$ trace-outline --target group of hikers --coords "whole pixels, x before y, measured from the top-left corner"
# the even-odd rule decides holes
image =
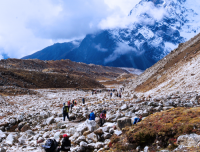
[[[105,122],[106,116],[106,110],[103,110],[100,114],[99,119],[100,127],[102,127]],[[91,120],[94,120],[95,122],[95,117],[96,117],[93,111],[92,110],[88,117],[90,121]]]
[[[68,101],[66,106],[65,102],[64,104],[63,102],[63,121],[65,121],[66,115],[69,121],[70,121],[69,115],[68,114],[71,107],[71,111],[73,107],[77,105],[77,101],[76,100],[72,100],[72,102]],[[85,98],[82,98],[82,103],[85,104]]]
[[[57,143],[55,139],[48,139],[45,144],[46,145],[42,145],[46,152],[53,152],[66,151],[70,151],[71,143],[67,134],[64,134],[60,139]],[[63,103],[63,121],[65,121],[65,117],[67,116],[67,118],[70,122],[69,113],[68,115],[70,107],[72,111],[72,108],[77,105],[77,101],[76,100],[72,100],[72,102],[68,101],[67,104]],[[100,113],[99,118],[99,122],[101,128],[104,125],[106,117],[106,110],[104,110]],[[94,112],[92,110],[91,112],[88,116],[89,121],[90,120],[94,120],[95,121],[96,116]],[[135,118],[133,124],[136,124],[142,120],[142,116],[141,115],[137,118]],[[115,92],[117,90],[113,90],[110,93],[110,97],[112,97],[112,92]],[[82,103],[85,104],[85,98],[82,98]],[[117,96],[121,98],[121,93],[118,94],[118,92],[117,92]],[[63,137],[62,144],[60,144],[60,141]]]

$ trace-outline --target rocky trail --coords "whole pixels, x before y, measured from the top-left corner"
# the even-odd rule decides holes
[[[49,138],[53,138],[59,141],[61,135],[65,133],[69,134],[72,145],[71,151],[105,151],[110,149],[109,144],[111,142],[111,138],[116,135],[120,136],[124,127],[131,126],[135,117],[142,115],[144,120],[150,115],[154,113],[164,111],[178,107],[199,107],[200,103],[200,96],[198,92],[176,92],[160,96],[145,96],[145,94],[125,91],[122,92],[122,99],[116,96],[117,92],[113,92],[113,96],[110,98],[110,92],[103,90],[92,95],[92,91],[87,91],[71,89],[41,89],[37,90],[33,90],[36,94],[12,96],[1,96],[0,104],[1,108],[0,111],[0,152],[11,152],[22,151],[26,152],[30,151],[37,152],[42,152],[44,151],[41,146]],[[79,103],[73,107],[69,114],[71,121],[63,121],[62,112],[62,106],[65,101],[66,104],[69,99],[71,101],[75,99]],[[99,127],[99,114],[105,109],[107,113],[106,123],[102,127]],[[88,120],[88,116],[91,111],[94,111],[96,118],[95,122]],[[82,99],[84,96],[86,103],[82,105]],[[132,149],[138,149],[138,147],[132,147]],[[183,142],[178,143],[182,146]],[[142,147],[145,148],[148,150],[148,147]],[[119,91],[121,90],[116,87]]]

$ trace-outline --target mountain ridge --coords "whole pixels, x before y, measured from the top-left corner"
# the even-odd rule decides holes
[[[66,49],[64,55],[60,55],[55,59],[69,59],[73,61],[80,62],[104,65],[104,66],[123,67],[132,67],[138,69],[144,70],[150,67],[169,53],[178,46],[178,44],[186,41],[193,37],[196,33],[200,32],[200,21],[198,18],[199,10],[195,8],[194,4],[191,4],[189,0],[171,0],[167,1],[161,0],[141,0],[130,12],[128,16],[129,19],[136,18],[136,21],[130,24],[125,28],[119,28],[104,30],[92,34],[88,34],[80,43],[80,45],[72,49]],[[24,59],[32,58],[47,59],[51,59],[44,56],[43,58],[39,57],[35,54],[28,56],[24,57]],[[58,51],[58,55],[60,53],[59,48],[54,48],[53,50],[49,49],[50,55]]]

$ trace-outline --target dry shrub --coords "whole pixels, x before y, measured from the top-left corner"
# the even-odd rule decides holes
[[[195,133],[200,135],[200,108],[198,107],[196,108],[175,108],[165,111],[156,113],[149,116],[137,124],[132,126],[133,127],[127,127],[123,129],[123,134],[126,138],[128,143],[135,144],[142,147],[149,145],[151,146],[156,144],[156,141],[159,141],[159,145],[163,148],[167,147],[171,150],[177,147],[176,141],[179,136],[185,134]],[[119,138],[121,139],[115,137],[115,138],[110,141],[116,141],[111,145],[116,147],[117,145],[122,144],[120,145],[127,143],[122,141],[122,137]],[[124,151],[124,147],[121,147],[121,150]],[[120,151],[120,146],[118,146],[118,147]]]

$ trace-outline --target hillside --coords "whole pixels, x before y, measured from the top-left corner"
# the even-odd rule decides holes
[[[200,78],[199,80],[200,75],[199,71],[200,67],[199,61],[200,55],[200,34],[199,34],[193,38],[185,43],[180,44],[178,48],[174,50],[164,58],[148,69],[135,80],[137,81],[133,81],[127,85],[127,88],[133,90],[137,92],[145,92],[148,94],[152,93],[159,94],[172,92],[179,91],[190,91],[199,90]]]
[[[28,90],[20,89],[23,88],[31,89],[36,88],[80,88],[103,88],[103,83],[97,82],[103,80],[104,82],[113,80],[122,75],[125,75],[124,79],[120,79],[118,83],[124,83],[126,78],[136,77],[136,75],[130,74],[125,70],[119,68],[111,67],[106,67],[92,64],[88,65],[83,63],[79,63],[73,62],[69,60],[46,61],[38,60],[39,59],[34,60],[30,59],[31,60],[13,59],[8,59],[4,60],[0,60],[0,71],[1,69],[0,77],[0,93],[13,94],[17,93],[18,94],[26,94]],[[117,81],[113,81],[112,84],[116,82]],[[130,79],[127,81],[130,82]]]

